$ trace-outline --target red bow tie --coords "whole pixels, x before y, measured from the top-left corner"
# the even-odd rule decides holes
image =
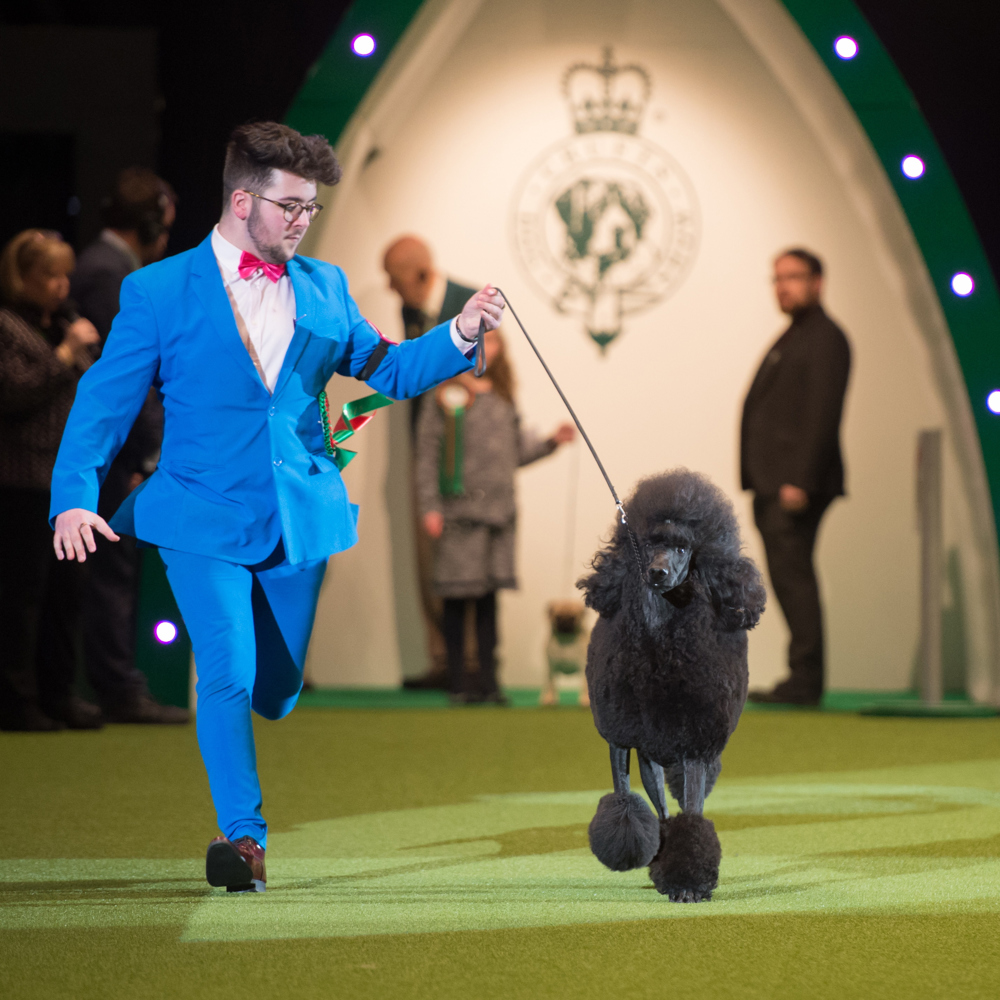
[[[275,284],[286,272],[286,265],[267,263],[248,251],[243,250],[238,267],[238,273],[241,279],[249,280],[258,270],[262,270],[265,276]]]

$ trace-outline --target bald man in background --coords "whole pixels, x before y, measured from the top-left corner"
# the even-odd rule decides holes
[[[383,266],[389,278],[389,286],[402,299],[402,316],[405,339],[410,340],[419,337],[438,324],[449,320],[460,313],[465,303],[476,291],[449,279],[436,269],[431,251],[426,242],[414,235],[405,235],[395,240],[385,251]],[[431,584],[433,542],[421,528],[414,513],[414,527],[421,605],[426,628],[431,669],[425,677],[404,679],[404,688],[449,688],[446,652],[440,625],[442,610],[440,598],[434,593]],[[410,410],[411,443],[416,426],[420,406],[424,404],[425,397],[418,397],[399,405],[408,405]],[[411,493],[414,488],[411,464]]]
[[[417,236],[407,235],[396,239],[387,249],[384,256],[384,269],[389,277],[389,287],[402,298],[402,315],[406,340],[415,339],[438,323],[448,320],[459,314],[468,298],[467,287],[450,280],[436,269],[431,251],[427,244]]]

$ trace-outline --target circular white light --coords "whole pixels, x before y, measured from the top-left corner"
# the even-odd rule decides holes
[[[988,409],[995,414],[1000,414],[1000,389],[995,389],[989,393],[986,403]]]
[[[974,291],[975,283],[971,276],[963,272],[959,272],[954,275],[951,280],[951,288],[956,295],[963,297],[970,295]]]
[[[353,39],[352,44],[352,49],[356,55],[363,57],[369,56],[376,50],[376,42],[372,35],[366,34],[360,34]]]
[[[834,43],[834,49],[839,58],[846,60],[851,60],[857,56],[859,49],[858,43],[854,39],[849,36],[839,36]]]
[[[912,179],[916,179],[922,176],[925,171],[925,166],[924,162],[920,157],[913,155],[908,155],[902,160],[901,169],[904,175]]]
[[[169,644],[175,641],[179,631],[173,622],[164,619],[156,624],[154,630],[154,634],[157,640],[162,644]]]

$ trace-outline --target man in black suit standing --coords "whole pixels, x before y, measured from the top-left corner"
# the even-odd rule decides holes
[[[750,701],[818,706],[824,686],[824,650],[822,609],[812,556],[820,521],[834,498],[844,494],[844,471],[838,434],[850,367],[850,347],[842,330],[827,316],[820,302],[824,270],[820,259],[805,249],[790,249],[775,259],[773,280],[779,307],[793,321],[765,356],[745,400],[741,432],[741,471],[743,488],[754,491],[754,519],[764,543],[772,585],[790,628],[789,662],[790,676],[770,691],[751,691]]]
[[[402,299],[402,316],[405,339],[414,339],[441,322],[445,322],[459,314],[470,296],[468,288],[444,276],[436,269],[430,247],[419,237],[408,235],[397,239],[386,249],[383,263],[391,288]],[[404,687],[449,689],[449,679],[445,646],[440,627],[442,612],[441,601],[434,592],[431,582],[433,544],[414,514],[414,527],[421,605],[427,636],[431,670],[425,677],[404,679]],[[424,396],[409,400],[411,433],[415,433],[420,406],[428,401]]]
[[[105,718],[113,722],[150,723],[185,723],[189,718],[187,710],[159,704],[150,695],[145,678],[135,665],[135,639],[141,556],[134,539],[126,537],[114,545],[99,538],[97,551],[88,559],[88,581],[84,602],[84,654],[87,676],[99,698]],[[120,173],[113,192],[101,206],[105,227],[97,239],[80,254],[71,281],[71,294],[81,314],[96,326],[103,346],[119,308],[119,292],[123,279],[135,270],[164,257],[175,210],[176,197],[171,186],[146,168],[128,168]],[[98,513],[107,519],[139,484],[154,471],[160,448],[163,420],[162,407],[152,389],[122,449],[113,461],[101,490]]]

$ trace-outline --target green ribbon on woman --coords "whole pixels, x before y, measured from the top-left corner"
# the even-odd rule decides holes
[[[464,433],[465,407],[460,407],[453,411],[446,412],[439,478],[439,491],[442,496],[459,496],[464,492],[463,481]]]
[[[459,496],[464,493],[463,475],[464,455],[464,427],[466,411],[474,400],[473,394],[466,388],[457,383],[453,382],[440,387],[435,395],[444,415],[444,432],[441,444],[441,452],[439,472],[439,491],[442,497]]]

